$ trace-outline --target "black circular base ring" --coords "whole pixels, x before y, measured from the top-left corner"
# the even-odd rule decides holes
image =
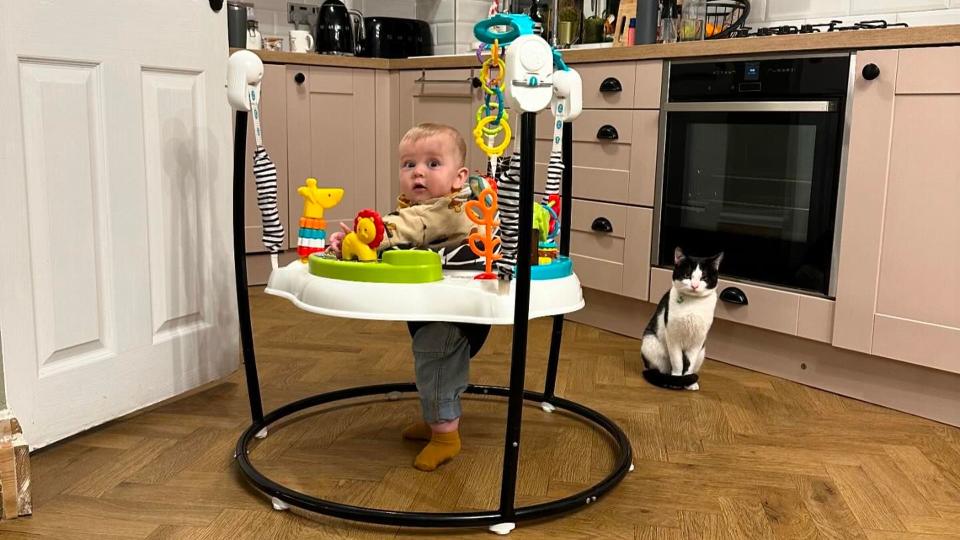
[[[236,457],[242,473],[258,490],[287,504],[325,515],[368,523],[399,526],[426,527],[473,527],[536,519],[568,512],[592,503],[619,483],[631,468],[632,450],[628,437],[614,422],[600,413],[577,403],[556,397],[551,398],[548,402],[557,408],[573,413],[596,424],[612,436],[618,447],[614,470],[592,487],[562,499],[514,509],[512,513],[492,511],[447,513],[394,511],[353,506],[325,500],[298,492],[275,482],[260,473],[252,464],[249,458],[248,445],[257,434],[277,420],[314,406],[351,398],[396,392],[416,392],[415,383],[392,383],[350,388],[316,395],[287,404],[265,415],[262,422],[252,424],[239,438],[236,449]],[[509,397],[510,389],[505,387],[470,385],[465,393]],[[540,403],[545,401],[543,393],[524,390],[523,399]]]

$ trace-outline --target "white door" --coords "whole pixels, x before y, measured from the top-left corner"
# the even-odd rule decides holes
[[[232,258],[230,113],[225,92],[227,49],[226,8],[215,14],[207,0],[46,0],[42,1],[0,0],[0,234],[0,328],[7,399],[32,448],[39,447],[227,374],[238,366],[237,326]]]

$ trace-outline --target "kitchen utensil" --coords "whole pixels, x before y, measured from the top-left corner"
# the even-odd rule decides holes
[[[248,20],[247,23],[246,39],[245,48],[252,50],[258,50],[262,49],[262,37],[258,27],[258,21],[254,20]]]
[[[363,18],[359,11],[348,10],[341,0],[326,0],[320,8],[316,27],[315,42],[317,52],[324,54],[347,55],[357,55],[357,33],[361,32],[360,38],[362,39]]]
[[[433,38],[429,23],[422,20],[378,16],[364,18],[362,38],[358,44],[357,56],[388,58],[404,58],[412,56],[428,56],[433,54]]]
[[[290,30],[289,34],[290,52],[297,52],[304,53],[313,51],[315,43],[313,36],[306,30]]]
[[[234,48],[246,48],[247,13],[247,9],[246,5],[240,2],[231,2],[228,2],[227,18],[228,20],[228,39],[229,47]]]
[[[263,36],[263,49],[270,51],[276,51],[278,52],[283,51],[283,44],[284,38],[276,36]]]

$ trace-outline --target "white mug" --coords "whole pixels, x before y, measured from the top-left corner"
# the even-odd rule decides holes
[[[290,52],[299,52],[303,53],[312,51],[314,47],[314,39],[308,30],[290,30],[289,35]]]

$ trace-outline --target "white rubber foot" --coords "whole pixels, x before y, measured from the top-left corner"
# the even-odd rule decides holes
[[[506,522],[493,525],[492,524],[489,528],[490,531],[498,535],[506,535],[510,533],[516,526],[516,524],[511,522]]]
[[[290,508],[288,504],[282,501],[276,497],[272,497],[271,502],[274,510],[278,511],[282,511],[287,510]]]
[[[399,400],[402,394],[398,391],[393,391],[386,394],[386,396],[387,400],[392,401]]]
[[[633,472],[635,469],[635,467],[633,463],[631,463],[629,470],[629,472]]]
[[[264,439],[266,438],[268,434],[268,430],[267,428],[263,428],[262,430],[255,434],[255,438],[260,439]]]
[[[552,404],[548,402],[541,402],[541,407],[543,411],[547,413],[551,413],[555,411],[556,407]]]
[[[694,391],[698,391],[700,387],[698,382],[696,382],[692,384],[685,387],[687,390]]]

